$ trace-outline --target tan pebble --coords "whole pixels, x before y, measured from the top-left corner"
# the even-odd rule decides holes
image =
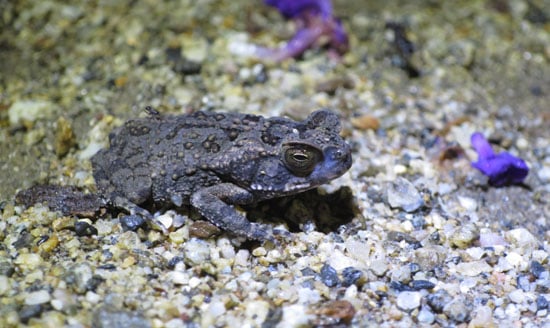
[[[380,123],[378,119],[376,117],[367,114],[360,116],[351,118],[351,122],[354,127],[361,130],[376,130],[380,127]]]
[[[136,259],[132,256],[130,256],[125,258],[121,265],[122,268],[127,268],[132,266],[136,263]]]
[[[46,252],[51,252],[52,250],[56,248],[59,243],[59,238],[58,240],[57,234],[52,234],[47,241],[39,245],[39,249]]]
[[[333,318],[337,322],[342,322],[346,324],[350,324],[356,312],[355,308],[349,301],[345,300],[337,300],[324,303],[318,311],[316,312],[320,315],[327,316]]]

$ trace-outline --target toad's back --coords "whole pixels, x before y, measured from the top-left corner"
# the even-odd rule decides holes
[[[247,153],[251,155],[255,147],[252,143],[262,142],[260,134],[266,120],[262,116],[247,115],[235,113],[217,113],[197,112],[191,115],[169,116],[153,115],[149,117],[127,121],[119,130],[111,133],[109,149],[102,150],[92,158],[95,179],[101,192],[108,195],[124,197],[136,205],[151,201],[156,204],[171,203],[178,205],[187,204],[190,196],[198,189],[225,181],[224,177],[231,168],[233,161]],[[250,178],[241,176],[242,182]]]

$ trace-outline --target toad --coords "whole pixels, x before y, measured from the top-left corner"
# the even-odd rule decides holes
[[[339,134],[340,124],[338,116],[329,110],[317,110],[302,122],[280,117],[265,118],[261,116],[236,113],[202,112],[177,116],[163,115],[148,106],[148,117],[130,120],[111,134],[109,148],[101,150],[91,158],[98,194],[96,199],[88,195],[89,201],[81,202],[70,187],[59,187],[54,194],[46,187],[36,187],[19,193],[15,199],[28,206],[45,200],[50,208],[67,212],[83,203],[91,209],[100,205],[120,209],[154,223],[153,210],[190,205],[213,224],[236,235],[256,240],[272,240],[275,235],[283,233],[268,225],[249,221],[235,210],[234,205],[245,205],[276,197],[291,195],[311,189],[328,182],[344,174],[351,166],[351,148]]]

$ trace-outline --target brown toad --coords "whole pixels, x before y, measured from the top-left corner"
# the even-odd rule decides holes
[[[340,176],[351,167],[351,151],[349,146],[340,136],[340,123],[337,115],[327,110],[313,112],[306,120],[299,122],[280,117],[266,118],[259,116],[235,113],[197,112],[189,115],[165,116],[149,108],[149,117],[131,120],[110,135],[110,147],[99,152],[92,157],[93,172],[100,195],[108,205],[140,216],[149,221],[155,220],[149,210],[186,205],[191,205],[213,224],[234,234],[257,240],[273,239],[274,230],[268,225],[250,222],[231,205],[244,205],[276,197],[294,194],[316,187]],[[30,200],[19,197],[26,204],[42,199],[34,197]]]

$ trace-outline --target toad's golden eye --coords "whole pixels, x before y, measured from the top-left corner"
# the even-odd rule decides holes
[[[323,156],[320,150],[310,145],[304,144],[300,144],[296,143],[287,145],[283,148],[283,161],[285,166],[291,171],[295,174],[299,176],[305,176],[310,174],[318,163],[322,160]]]

